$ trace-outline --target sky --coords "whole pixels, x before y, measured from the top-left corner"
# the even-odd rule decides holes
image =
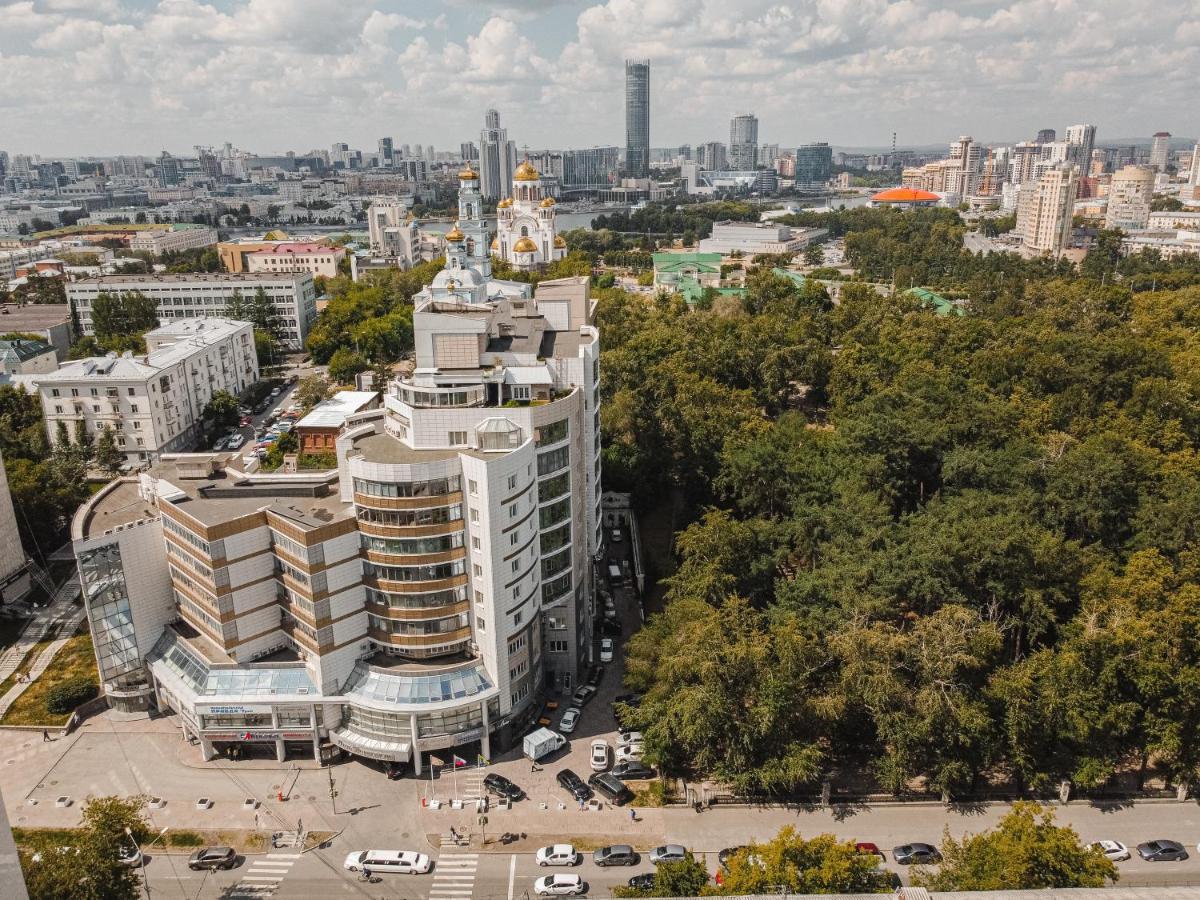
[[[376,3],[320,0],[0,0],[0,150],[48,155],[189,152],[194,144],[232,144],[262,154],[327,147],[336,140],[372,152],[381,136],[453,150],[464,140],[477,140],[486,108],[495,107],[518,146],[568,148],[624,143],[623,58],[648,58],[651,63],[651,143],[656,147],[728,139],[729,116],[748,111],[758,115],[760,141],[788,146],[821,139],[837,146],[884,146],[936,144],[967,133],[984,142],[1031,139],[1038,128],[1097,123],[1099,140],[1146,136],[1160,130],[1188,136],[1200,131],[1200,0],[1130,6],[1127,0],[946,0],[394,0]]]

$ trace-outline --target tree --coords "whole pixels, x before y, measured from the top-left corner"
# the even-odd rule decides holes
[[[329,359],[328,369],[330,377],[335,383],[347,383],[353,381],[355,375],[370,368],[370,364],[363,355],[343,347],[336,350]]]
[[[817,267],[822,265],[824,261],[824,251],[822,247],[819,243],[814,242],[809,244],[805,249],[804,256],[806,265],[810,267]]]
[[[383,362],[377,361],[373,367],[372,391],[383,392],[387,390],[387,386],[393,374],[391,366]]]
[[[257,361],[261,369],[275,364],[281,353],[278,343],[270,333],[255,328],[254,337]]]
[[[292,395],[294,400],[307,410],[328,397],[330,390],[330,386],[323,376],[319,374],[313,374],[300,379],[295,388]]]
[[[210,423],[215,430],[231,427],[236,425],[238,421],[238,399],[228,391],[222,390],[216,390],[201,412],[202,419]]]
[[[701,896],[705,891],[709,878],[709,874],[703,863],[697,860],[689,853],[683,860],[659,864],[655,871],[653,887],[649,890],[641,890],[623,886],[614,887],[613,894],[618,897],[692,897]]]
[[[98,467],[109,475],[116,476],[120,471],[125,461],[124,454],[118,450],[112,428],[106,423],[97,441],[94,457],[95,462]]]
[[[93,452],[94,439],[92,434],[88,429],[86,419],[79,419],[75,421],[74,447],[81,455],[85,462],[91,459]]]
[[[103,342],[107,339],[139,335],[158,326],[156,302],[137,290],[116,295],[101,291],[93,302],[92,313],[93,328],[98,339]]]
[[[147,824],[141,812],[145,797],[103,797],[88,799],[83,810],[81,827],[72,832],[46,839],[34,846],[21,848],[20,861],[31,900],[135,900],[140,896],[141,881],[139,868],[123,864],[118,857],[121,849],[130,849],[133,842],[142,843],[148,836]]]
[[[1018,801],[993,830],[955,840],[946,832],[942,845],[943,862],[936,872],[919,872],[915,880],[934,891],[969,891],[1099,887],[1120,877],[1116,868],[1099,849],[1083,845],[1073,828],[1054,825],[1054,812],[1035,803]]]
[[[751,844],[729,858],[720,894],[745,895],[774,893],[782,886],[788,893],[811,894],[887,893],[891,887],[889,874],[878,867],[878,858],[857,852],[854,842],[842,842],[829,833],[804,840],[792,826],[786,826],[771,840],[763,844]]]

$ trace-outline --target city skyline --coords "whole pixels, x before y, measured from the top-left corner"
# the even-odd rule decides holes
[[[225,0],[210,6],[187,0],[159,4],[130,0],[83,5],[70,0],[30,0],[0,6],[8,26],[0,40],[0,106],[6,111],[5,150],[45,155],[180,152],[196,144],[226,140],[267,153],[344,142],[370,149],[383,133],[399,142],[455,147],[477,133],[484,109],[499,108],[519,147],[622,145],[624,141],[624,59],[647,58],[654,70],[653,142],[656,147],[721,138],[732,115],[752,105],[761,122],[760,139],[787,146],[819,140],[846,147],[886,146],[895,130],[901,145],[935,144],[967,132],[983,142],[1030,139],[1029,128],[1095,121],[1101,142],[1165,130],[1184,136],[1194,129],[1175,101],[1200,86],[1200,25],[1182,8],[1131,23],[1115,3],[1070,6],[977,4],[964,13],[932,3],[862,3],[837,9],[791,8],[750,0],[734,22],[679,0],[653,3],[522,0],[482,4],[397,2],[375,9],[332,10],[323,0]],[[1065,48],[1060,38],[1071,21],[1075,26]],[[1156,89],[1170,73],[1172,92]]]

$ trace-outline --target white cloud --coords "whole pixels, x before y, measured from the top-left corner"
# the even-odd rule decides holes
[[[405,0],[357,5],[325,0],[164,0],[136,10],[131,0],[0,0],[0,107],[4,112],[4,149],[51,153],[141,151],[228,139],[265,153],[347,140],[369,148],[379,134],[446,147],[477,136],[484,107],[497,106],[515,141],[532,145],[579,146],[623,142],[623,59],[648,57],[652,65],[652,141],[657,144],[722,139],[734,111],[752,109],[761,117],[760,138],[786,144],[819,138],[842,144],[884,143],[897,128],[902,142],[929,143],[968,131],[983,139],[1026,137],[1037,127],[1095,120],[1102,139],[1195,128],[1178,98],[1200,94],[1200,0],[1157,6],[1153,15],[1132,16],[1119,0],[736,0]]]

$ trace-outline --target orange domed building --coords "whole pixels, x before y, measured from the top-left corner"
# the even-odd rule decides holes
[[[928,191],[907,187],[897,187],[882,191],[872,196],[870,202],[873,207],[887,206],[903,208],[924,207],[936,206],[942,200],[938,195]]]

